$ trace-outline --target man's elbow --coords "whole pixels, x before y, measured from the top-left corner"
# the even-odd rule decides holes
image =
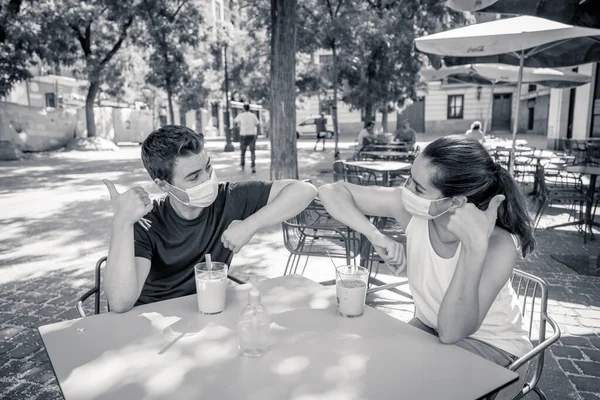
[[[134,306],[137,299],[121,297],[122,296],[112,296],[107,293],[107,299],[110,306],[110,310],[119,313],[124,313],[131,310]]]
[[[478,329],[469,329],[457,327],[454,329],[443,329],[442,327],[438,327],[438,336],[441,343],[446,344],[454,344],[463,340],[472,334]]]
[[[317,196],[318,192],[318,191],[314,185],[308,182],[299,182],[296,184],[300,185],[300,189],[303,196],[301,197],[305,198],[305,205],[307,205]]]

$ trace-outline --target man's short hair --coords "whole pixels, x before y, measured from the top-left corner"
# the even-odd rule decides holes
[[[367,121],[366,128],[368,128],[375,125],[376,124],[372,121],[369,121],[368,123]]]
[[[250,105],[247,103],[246,102],[243,106],[243,107],[245,111],[249,111],[250,109]]]
[[[177,157],[200,153],[204,148],[204,137],[202,133],[197,133],[188,127],[177,125],[167,125],[153,131],[143,142],[141,150],[141,155],[143,164],[152,179],[160,179],[172,184],[173,170]]]

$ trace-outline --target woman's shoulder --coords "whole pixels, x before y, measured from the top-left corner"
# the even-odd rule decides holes
[[[489,242],[489,246],[506,251],[514,251],[516,254],[520,245],[519,241],[516,236],[512,234],[506,230],[500,227],[496,226],[491,234]]]

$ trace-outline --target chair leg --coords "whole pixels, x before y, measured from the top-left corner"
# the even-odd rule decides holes
[[[547,400],[546,396],[540,388],[536,386],[536,387],[533,388],[533,391],[536,393],[540,400]]]
[[[291,274],[291,266],[292,266],[296,256],[292,253],[290,253],[283,275],[285,276]]]

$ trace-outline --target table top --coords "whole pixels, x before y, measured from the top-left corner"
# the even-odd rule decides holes
[[[411,153],[406,151],[363,151],[358,154],[363,155],[377,157],[407,157],[411,156]]]
[[[391,142],[393,143],[383,144],[377,144],[369,145],[368,147],[383,149],[396,150],[400,148],[406,149],[409,147],[407,143],[397,142],[399,143],[395,143]]]
[[[248,285],[228,288],[226,308],[223,313],[210,316],[198,313],[195,295],[140,306],[124,314],[106,313],[40,327],[42,338],[66,400],[91,399],[221,399],[251,399],[262,400],[334,398],[353,399],[380,399],[396,397],[406,400],[443,398],[450,399],[473,399],[481,397],[516,380],[518,375],[456,346],[441,344],[437,338],[370,307],[366,307],[364,315],[353,319],[344,318],[336,314],[335,287],[325,287],[298,275],[290,275],[261,282],[262,299],[272,318],[271,347],[261,358],[247,358],[239,354],[236,337],[237,318],[247,299]]]
[[[578,166],[568,166],[564,168],[565,170],[569,172],[578,173],[597,176],[600,175],[600,167],[594,166],[576,165]]]
[[[404,170],[410,169],[413,164],[409,162],[395,161],[383,161],[345,161],[346,164],[378,172],[384,172]]]

